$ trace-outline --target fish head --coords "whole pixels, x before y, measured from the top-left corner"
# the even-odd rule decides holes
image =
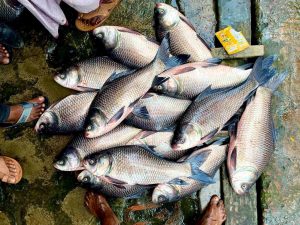
[[[77,149],[71,146],[70,146],[63,150],[58,156],[54,163],[54,167],[59,170],[64,171],[71,171],[82,170],[83,168],[83,164],[82,166],[81,160],[78,154],[77,153]]]
[[[153,90],[159,93],[167,94],[170,95],[174,96],[181,91],[178,90],[180,89],[178,81],[173,77],[172,76],[168,76],[163,78],[164,82],[155,84],[154,83]]]
[[[94,29],[93,33],[96,38],[99,39],[104,46],[106,50],[112,50],[116,48],[118,46],[119,34],[118,30],[116,28],[108,26],[104,26]]]
[[[96,178],[92,173],[87,170],[84,170],[78,175],[77,180],[82,183],[88,185],[95,183]]]
[[[84,134],[86,138],[94,138],[106,133],[106,130],[105,130],[107,123],[107,119],[105,115],[99,110],[95,108],[92,108],[90,111],[89,118]]]
[[[178,197],[178,192],[175,186],[167,183],[165,184],[159,184],[154,190],[152,196],[152,201],[156,204],[158,204],[170,202],[178,200],[179,196]]]
[[[81,91],[77,87],[80,82],[79,66],[73,66],[71,67],[65,71],[54,76],[54,80],[59,84],[64,87],[69,88],[70,88]]]
[[[241,195],[245,194],[249,192],[251,188],[257,180],[259,176],[258,175],[257,169],[253,168],[255,167],[250,167],[246,166],[248,167],[244,167],[237,169],[239,170],[235,170],[231,176],[231,183],[234,190],[237,194]]]
[[[202,135],[202,133],[201,129],[198,124],[197,124],[187,123],[189,124],[185,124],[177,128],[174,134],[171,144],[173,150],[183,150],[188,149],[194,147],[198,144],[201,139]]]
[[[111,156],[107,153],[104,153],[100,154],[93,154],[86,157],[83,162],[84,167],[93,174],[97,176],[102,176],[109,172],[110,169],[112,165],[112,161]]]
[[[180,19],[178,12],[176,9],[166,4],[162,3],[158,3],[155,8],[154,11],[154,20],[156,25],[161,28],[165,30],[170,30],[179,23]]]
[[[50,111],[45,111],[40,117],[37,122],[34,129],[35,129],[36,132],[41,133],[53,132],[57,131],[56,127],[57,128],[59,124],[59,119],[57,115],[54,112]]]

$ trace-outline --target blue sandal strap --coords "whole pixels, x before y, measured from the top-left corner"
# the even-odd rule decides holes
[[[21,107],[22,105],[23,111],[19,119],[16,124],[25,123],[26,123],[26,122],[30,115],[33,107],[38,105],[38,103],[20,102]]]

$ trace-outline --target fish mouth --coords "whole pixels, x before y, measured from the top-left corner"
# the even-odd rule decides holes
[[[181,150],[181,146],[178,144],[171,144],[171,148],[175,151]]]
[[[58,164],[54,163],[53,162],[53,167],[61,171],[78,171],[86,169],[85,168],[83,165],[80,166],[67,169],[62,169]]]

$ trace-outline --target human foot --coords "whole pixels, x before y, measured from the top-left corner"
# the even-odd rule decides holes
[[[10,61],[9,56],[10,56],[8,52],[5,47],[1,44],[0,45],[0,64],[2,64],[6,65],[10,63]]]
[[[119,225],[120,223],[118,219],[110,207],[106,200],[102,195],[94,193],[95,192],[87,192],[85,196],[85,204],[92,214],[97,217],[101,221],[101,225]]]
[[[15,184],[19,182],[21,180],[22,176],[22,169],[19,163],[15,160],[11,158],[3,156],[0,156],[0,179],[1,181],[6,183]]]
[[[213,195],[210,200],[209,204],[208,205],[204,211],[201,218],[196,224],[197,225],[221,225],[226,219],[226,214],[224,204],[222,200],[216,195]]]
[[[10,106],[10,113],[8,118],[7,123],[13,123],[11,124],[19,123],[30,122],[39,118],[44,111],[45,109],[45,97],[41,96],[28,101],[27,100],[27,104],[23,103],[15,105]],[[24,115],[25,112],[28,115]]]

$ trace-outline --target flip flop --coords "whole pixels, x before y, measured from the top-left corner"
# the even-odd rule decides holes
[[[0,156],[0,168],[3,168],[1,169],[0,170],[0,180],[3,182],[11,184],[17,184],[22,178],[22,169],[19,163],[15,160],[9,157],[4,156]],[[16,168],[9,168],[10,166],[14,166]],[[12,172],[12,169],[16,170],[15,171],[15,173]]]
[[[14,20],[18,17],[19,17],[22,12],[23,12],[24,8],[21,4],[17,3],[9,4],[11,2],[8,0],[1,0],[0,3],[1,12],[0,15],[0,21],[3,21],[10,22]]]
[[[99,7],[95,10],[89,13],[79,13],[77,18],[75,22],[77,29],[87,32],[87,31],[91,31],[96,28],[103,24],[105,20],[109,17],[113,10],[121,1],[122,0],[113,0],[110,2],[102,2]]]
[[[23,109],[23,111],[19,119],[15,124],[7,123],[1,123],[0,125],[3,127],[14,127],[20,124],[27,123],[27,121],[30,115],[33,108],[34,107],[38,105],[40,103],[23,102],[19,103],[19,105],[21,105]],[[44,97],[44,102],[41,104],[45,104],[45,110],[47,109],[49,105],[49,101],[47,97]]]

